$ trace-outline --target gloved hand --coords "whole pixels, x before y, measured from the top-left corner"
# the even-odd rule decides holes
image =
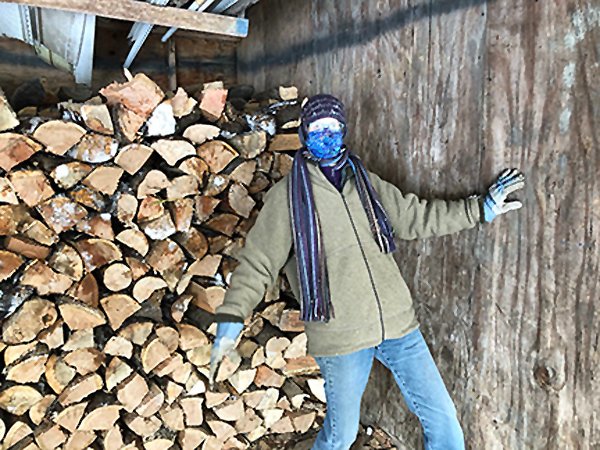
[[[223,358],[231,353],[235,347],[236,341],[244,326],[243,322],[220,322],[217,326],[217,331],[214,343],[211,350],[210,363],[209,382],[212,388],[212,386],[215,374],[219,365]]]
[[[522,207],[522,203],[518,200],[506,201],[507,196],[513,192],[524,187],[524,182],[525,178],[523,174],[516,169],[505,169],[493,185],[489,189],[483,200],[484,220],[490,223],[498,214],[503,214],[509,211],[518,209]]]

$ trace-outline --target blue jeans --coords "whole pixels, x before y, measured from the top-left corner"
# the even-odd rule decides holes
[[[325,390],[327,402],[327,411],[323,427],[320,431],[314,444],[313,450],[348,450],[356,438],[359,425],[361,400],[369,377],[374,357],[386,366],[392,373],[403,395],[408,407],[418,418],[422,426],[427,450],[464,450],[464,438],[455,407],[420,330],[416,329],[401,338],[386,340],[377,346],[345,355],[316,358],[325,382]]]

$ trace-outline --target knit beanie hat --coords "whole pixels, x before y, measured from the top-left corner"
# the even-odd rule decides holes
[[[333,118],[337,120],[342,124],[344,135],[346,132],[346,121],[344,111],[344,106],[342,102],[334,96],[327,94],[319,94],[309,98],[302,107],[301,114],[301,124],[299,128],[299,132],[301,141],[304,142],[304,138],[308,132],[308,126],[312,123],[323,118]]]

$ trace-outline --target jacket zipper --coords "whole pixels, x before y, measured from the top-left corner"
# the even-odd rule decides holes
[[[377,292],[370,267],[363,248],[362,243],[360,239],[355,225],[345,198],[344,194],[340,192],[346,210],[349,218],[362,255],[368,272],[372,288],[374,293],[378,308],[381,328],[381,335],[382,343],[385,339],[385,334],[383,316],[381,303]]]

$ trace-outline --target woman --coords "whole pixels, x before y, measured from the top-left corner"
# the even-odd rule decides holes
[[[495,216],[522,207],[519,201],[505,201],[508,194],[524,186],[524,176],[516,170],[505,170],[483,199],[479,196],[453,201],[438,200],[424,201],[411,194],[403,194],[398,188],[365,169],[361,161],[343,145],[346,125],[342,103],[333,96],[321,94],[310,98],[302,108],[299,134],[305,147],[296,153],[291,172],[265,193],[264,204],[237,257],[240,263],[233,273],[223,304],[217,310],[218,329],[211,357],[211,369],[213,373],[223,356],[233,350],[246,318],[263,297],[266,289],[274,284],[282,267],[301,306],[301,317],[305,322],[309,353],[315,357],[325,381],[328,413],[312,449],[347,450],[355,440],[359,424],[360,404],[374,358],[380,360],[393,374],[411,411],[418,416],[423,429],[427,449],[464,449],[464,439],[454,405],[420,331],[410,293],[391,254],[396,248],[394,239],[415,239],[444,235],[471,228],[482,222],[490,222]]]

